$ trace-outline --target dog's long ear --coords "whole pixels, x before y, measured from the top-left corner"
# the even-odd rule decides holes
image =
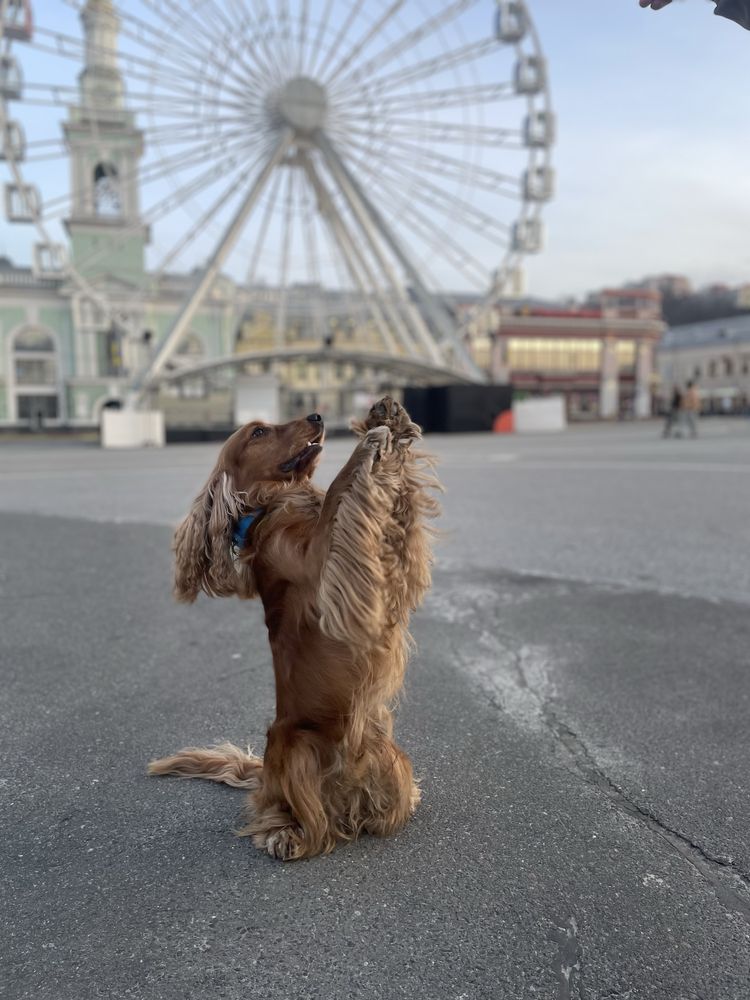
[[[178,601],[192,603],[201,590],[210,596],[231,596],[252,597],[255,593],[250,566],[235,564],[232,551],[234,526],[245,511],[242,495],[236,494],[230,473],[215,470],[204,488],[194,501],[190,512],[175,533],[173,549],[175,553],[175,577],[174,594]]]

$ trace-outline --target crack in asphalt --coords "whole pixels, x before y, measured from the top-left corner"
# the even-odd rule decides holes
[[[542,693],[530,682],[524,663],[532,647],[499,626],[496,614],[491,634],[496,655],[506,654],[516,677],[511,683],[520,691],[532,701],[533,715],[564,751],[574,770],[580,777],[607,797],[620,811],[637,820],[658,836],[696,870],[708,884],[723,907],[740,915],[750,924],[750,878],[729,859],[715,856],[684,834],[666,824],[648,809],[633,801],[620,786],[607,775],[580,735],[558,717]],[[495,609],[486,602],[465,593],[461,620],[479,622],[486,620],[487,612]],[[508,693],[498,689],[496,698],[484,687],[484,696],[495,709],[513,717],[514,711],[502,697]],[[481,669],[481,674],[497,688],[498,676]],[[457,660],[468,664],[465,650],[456,648]],[[480,643],[488,634],[483,628]],[[567,994],[560,994],[559,1000],[565,1000]]]
[[[560,720],[543,697],[528,680],[523,661],[524,646],[506,632],[501,637],[510,644],[519,686],[533,697],[537,705],[540,718],[557,743],[565,749],[578,774],[591,785],[604,794],[623,812],[642,823],[663,840],[685,860],[708,882],[717,898],[724,907],[738,913],[750,924],[750,880],[730,861],[714,856],[687,836],[667,825],[649,810],[630,799],[621,787],[614,782],[600,766],[582,738],[569,726]],[[490,699],[494,706],[503,710],[494,700]]]
[[[589,783],[605,794],[622,811],[641,822],[666,842],[706,880],[723,906],[738,913],[750,924],[750,881],[730,862],[718,859],[688,837],[667,825],[650,811],[631,800],[619,786],[600,768],[587,746],[571,728],[559,720],[547,706],[542,706],[543,719],[557,741],[565,747],[579,774]]]

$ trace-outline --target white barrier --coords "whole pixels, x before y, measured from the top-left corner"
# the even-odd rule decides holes
[[[563,396],[549,396],[518,401],[513,402],[513,424],[515,433],[558,432],[565,430],[567,425],[565,401]]]
[[[164,414],[160,411],[135,411],[104,408],[101,415],[101,443],[103,448],[134,448],[150,446],[161,447],[165,445],[165,431]]]

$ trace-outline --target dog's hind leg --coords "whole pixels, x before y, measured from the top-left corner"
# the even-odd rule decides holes
[[[420,791],[414,779],[411,762],[406,754],[391,740],[378,737],[370,742],[365,751],[368,766],[367,799],[367,818],[363,827],[368,833],[378,836],[388,836],[402,828],[414,813],[420,801]]]
[[[189,747],[181,750],[173,755],[150,762],[148,766],[148,774],[199,778],[226,784],[239,788],[254,789],[258,787],[263,767],[262,759],[227,742],[211,748],[201,748]]]
[[[324,788],[324,774],[330,754],[328,742],[317,734],[288,721],[276,721],[269,730],[262,781],[258,789],[250,795],[248,826],[238,832],[242,835],[251,836],[254,844],[279,860],[292,860],[328,852],[335,846],[336,838],[332,828],[329,803]]]

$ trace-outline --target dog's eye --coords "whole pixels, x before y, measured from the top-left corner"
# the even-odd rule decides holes
[[[257,438],[261,437],[267,433],[267,428],[261,426],[257,426],[253,431],[251,437],[253,438]]]

